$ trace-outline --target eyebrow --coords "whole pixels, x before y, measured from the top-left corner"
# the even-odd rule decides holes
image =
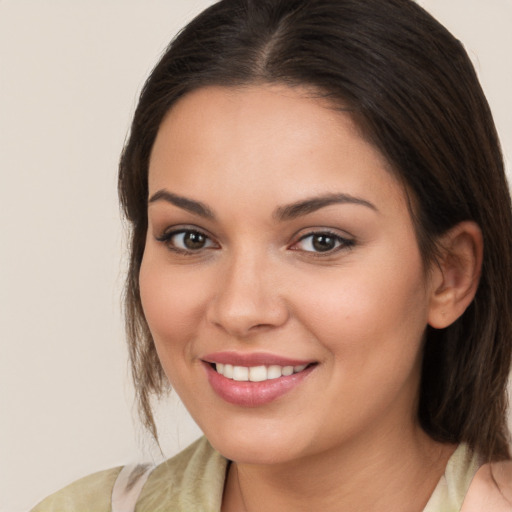
[[[282,221],[291,220],[296,218],[313,212],[333,204],[352,204],[364,206],[378,212],[377,207],[367,200],[347,194],[339,193],[329,194],[298,201],[294,203],[277,208],[273,215],[277,220]]]
[[[279,221],[285,221],[294,219],[298,217],[306,215],[333,204],[350,204],[361,205],[377,212],[377,207],[367,200],[342,193],[328,194],[302,200],[276,208],[273,214],[274,218]],[[163,189],[158,191],[149,198],[148,203],[149,204],[159,201],[165,201],[192,213],[211,220],[216,219],[213,211],[204,203],[181,196]]]
[[[186,198],[172,193],[163,189],[158,191],[149,198],[148,203],[149,204],[159,201],[165,201],[185,210],[205,218],[213,220],[215,216],[212,211],[208,206],[201,202]]]

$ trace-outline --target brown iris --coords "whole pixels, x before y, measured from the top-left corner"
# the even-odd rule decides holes
[[[319,252],[325,252],[334,249],[336,245],[336,239],[332,235],[326,234],[318,234],[313,236],[312,245],[315,250]]]
[[[197,250],[202,248],[206,245],[207,238],[204,234],[197,232],[192,231],[184,232],[183,239],[183,243],[186,248],[192,250]]]

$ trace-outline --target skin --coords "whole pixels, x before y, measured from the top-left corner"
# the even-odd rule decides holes
[[[289,510],[422,511],[455,447],[437,444],[420,429],[415,417],[424,331],[429,321],[439,321],[443,283],[442,266],[425,271],[402,184],[393,176],[384,157],[361,136],[348,114],[337,112],[304,89],[262,85],[236,89],[216,87],[200,89],[182,98],[162,122],[151,156],[149,175],[149,229],[140,274],[140,288],[144,311],[163,367],[171,383],[213,446],[234,463],[230,465],[222,510]],[[315,362],[315,368],[298,386],[271,403],[256,407],[243,407],[226,402],[214,392],[207,379],[202,357],[215,351],[262,352]],[[277,219],[277,213],[286,205],[332,193],[344,194],[361,201],[331,204],[293,218]],[[208,237],[203,248],[184,251],[183,239],[179,234],[162,241],[163,235],[181,229],[195,229]],[[195,213],[162,197],[162,190],[206,205],[214,219]],[[342,239],[333,250],[315,253],[310,234],[328,232]],[[471,248],[474,240],[464,232],[458,243]]]

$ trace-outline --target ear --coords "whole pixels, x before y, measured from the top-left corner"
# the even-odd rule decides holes
[[[431,290],[428,320],[428,324],[433,327],[439,329],[447,327],[460,317],[472,301],[475,295],[478,286],[481,270],[483,254],[483,238],[480,228],[475,222],[465,221],[458,224],[441,237],[439,244],[441,256],[432,264],[431,275]]]

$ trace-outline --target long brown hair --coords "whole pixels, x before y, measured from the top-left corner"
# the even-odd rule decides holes
[[[481,281],[473,303],[455,323],[442,331],[427,327],[418,415],[424,430],[437,440],[454,443],[465,442],[488,460],[509,458],[506,386],[511,361],[512,325],[512,213],[499,142],[490,111],[469,58],[460,42],[412,0],[222,0],[204,11],[173,40],[143,88],[128,139],[121,158],[119,176],[119,196],[131,229],[131,255],[126,290],[126,320],[133,374],[142,420],[156,438],[156,429],[151,408],[151,396],[160,394],[168,387],[141,306],[138,279],[147,230],[148,164],[151,150],[162,119],[177,100],[194,89],[210,85],[233,86],[260,83],[277,83],[309,86],[336,105],[342,104],[350,111],[366,137],[386,156],[398,178],[405,183],[414,204],[412,211],[419,245],[427,264],[435,258],[437,238],[460,221],[473,220],[482,228],[485,247]]]

